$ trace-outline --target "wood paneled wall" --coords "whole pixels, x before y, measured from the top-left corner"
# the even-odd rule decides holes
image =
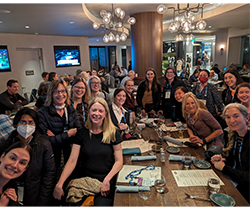
[[[155,69],[157,76],[161,76],[162,72],[162,33],[163,31],[162,16],[156,12],[145,12],[143,13],[138,13],[133,15],[136,19],[136,24],[131,27],[131,49],[132,69],[137,73],[139,78],[144,78],[146,70],[151,67]]]

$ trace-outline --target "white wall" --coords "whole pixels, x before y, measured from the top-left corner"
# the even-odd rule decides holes
[[[0,72],[0,93],[7,89],[6,84],[9,79],[13,78],[19,80],[19,93],[22,93],[22,88],[20,88],[24,85],[19,79],[23,76],[24,72],[20,72],[19,68],[17,48],[42,48],[42,56],[44,67],[44,71],[50,72],[55,71],[59,75],[65,74],[65,73],[69,74],[74,75],[77,69],[86,70],[90,70],[89,48],[88,37],[64,36],[59,36],[37,35],[32,35],[14,34],[0,33],[0,45],[7,45],[9,54],[11,67],[12,71],[10,72]],[[58,45],[62,46],[67,45],[79,46],[80,48],[81,66],[60,68],[56,68],[55,65],[53,45]],[[33,75],[35,76],[39,76],[42,80],[41,75]]]

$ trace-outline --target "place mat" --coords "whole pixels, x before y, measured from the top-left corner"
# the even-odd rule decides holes
[[[220,183],[220,185],[224,185],[224,183],[222,181],[212,169],[207,169],[201,170],[194,169],[190,170],[173,170],[171,171],[178,186],[178,187],[182,187],[201,186],[207,186],[207,182],[209,178],[213,177],[219,179]]]
[[[147,152],[151,150],[152,144],[151,144],[146,141],[143,140],[145,139],[138,139],[134,140],[126,140],[122,142],[122,149],[124,149],[139,148],[141,152],[142,153],[143,153]]]

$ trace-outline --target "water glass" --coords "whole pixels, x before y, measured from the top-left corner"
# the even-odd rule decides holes
[[[182,156],[182,161],[185,168],[189,168],[192,162],[191,154],[187,153],[184,153]]]
[[[207,183],[207,187],[210,194],[218,193],[220,190],[220,181],[216,178],[209,178]]]
[[[6,110],[5,113],[6,115],[10,115],[11,114],[11,110]]]
[[[179,129],[178,131],[178,135],[181,140],[183,137],[183,129]]]
[[[139,186],[138,191],[139,196],[145,201],[145,205],[146,204],[146,200],[150,198],[152,195],[152,191],[151,187],[145,186]]]
[[[156,174],[155,180],[156,178],[155,183],[155,188],[156,192],[160,193],[164,193],[165,189],[166,181],[165,182],[165,177],[163,175],[159,174],[157,176]]]

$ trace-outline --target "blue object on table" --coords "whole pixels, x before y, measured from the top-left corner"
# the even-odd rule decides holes
[[[151,160],[156,160],[156,156],[154,155],[150,156],[131,156],[131,161],[136,161]]]
[[[138,148],[125,148],[127,149],[122,149],[123,155],[140,154],[141,154],[141,150]]]

